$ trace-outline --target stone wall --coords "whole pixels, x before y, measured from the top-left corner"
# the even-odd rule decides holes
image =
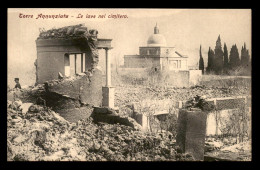
[[[66,79],[60,82],[56,80],[46,82],[45,84],[49,98],[54,96],[53,94],[57,95],[58,96],[53,99],[49,100],[51,105],[58,107],[60,106],[59,102],[59,98],[66,98],[67,101],[71,100],[76,101],[80,104],[86,104],[96,106],[100,106],[102,101],[102,74],[101,70],[97,69],[96,68],[93,74],[93,75],[89,77],[88,75],[77,76],[74,80]]]
[[[160,59],[159,55],[152,55],[154,56],[148,55],[125,55],[124,58],[124,66],[127,68],[140,68],[156,66],[159,68],[160,68]]]
[[[169,71],[169,75],[168,80],[166,80],[168,84],[173,86],[180,87],[189,87],[189,71]]]
[[[127,68],[140,68],[145,67],[144,60],[144,58],[143,58],[138,55],[125,55],[124,58],[124,66]]]
[[[189,86],[193,86],[199,84],[202,78],[202,70],[189,70]]]
[[[133,68],[135,69],[131,68],[118,68],[120,76],[121,75],[126,75],[130,73],[135,75],[137,78],[141,78],[145,75],[147,74],[147,68]]]
[[[251,131],[251,96],[236,96],[238,97],[214,98],[208,99],[207,101],[215,105],[217,110],[212,111],[207,114],[206,128],[206,135],[209,136],[220,135],[224,135],[228,133],[235,134],[237,133],[236,129],[240,128],[242,130],[243,128],[250,137]],[[157,116],[161,114],[166,114],[171,112],[174,110],[177,117],[179,116],[179,109],[184,109],[186,101],[179,101],[157,100],[149,100],[147,101],[143,101],[140,106],[135,105],[135,110],[136,112],[133,117],[142,127],[145,130],[149,130],[149,122],[145,111],[142,112],[142,110],[147,110]],[[231,129],[229,132],[229,127]]]
[[[77,121],[77,120],[89,117],[93,110],[92,106],[101,106],[102,102],[102,71],[96,68],[92,76],[85,75],[73,77],[71,79],[67,79],[59,81],[60,80],[54,80],[46,82],[45,85],[46,92],[44,96],[47,106],[52,108],[55,112],[59,113],[67,120],[73,122]]]
[[[65,74],[64,63],[64,55],[67,53],[83,53],[87,51],[82,51],[80,48],[80,42],[76,40],[54,39],[48,40],[50,39],[44,40],[38,39],[37,41],[36,39],[37,53],[37,60],[36,64],[37,64],[36,70],[37,78],[37,82],[35,82],[40,84],[50,80],[56,79],[58,78],[58,74],[60,71],[63,75]],[[86,62],[88,58],[88,55],[86,55]]]
[[[179,146],[182,153],[190,153],[195,159],[196,160],[204,160],[204,149],[205,143],[206,123],[207,115],[206,113],[201,111],[202,110],[194,111],[190,111],[181,109],[179,115],[177,123],[177,129],[176,144]]]
[[[157,81],[157,83],[165,85],[166,84],[177,87],[186,87],[193,86],[199,84],[200,81],[202,76],[201,70],[189,70],[183,71],[185,70],[181,70],[179,71],[174,71],[162,72],[162,77],[161,77],[157,80],[156,80],[157,76],[156,75],[154,80]],[[143,84],[148,83],[144,81],[148,81],[152,79],[152,77],[150,76],[148,76],[148,69],[146,68],[119,68],[119,75],[124,76],[130,75],[128,76],[132,77],[134,77],[133,76],[138,79],[143,79]]]
[[[250,76],[250,78],[242,77],[232,77],[230,78],[220,78],[212,80],[208,80],[202,81],[201,80],[200,85],[204,85],[214,87],[223,86],[221,87],[225,86],[223,87],[236,86],[247,87],[251,87],[251,82],[252,80]]]
[[[37,82],[35,83],[41,84],[49,80],[58,79],[58,74],[59,72],[63,74],[63,75],[65,74],[64,65],[64,52],[42,52],[37,54],[37,68],[36,72],[37,76]]]
[[[237,129],[245,130],[247,134],[251,134],[251,96],[239,96],[235,97],[217,98],[209,99],[209,101],[214,102],[214,103],[216,107],[216,111],[211,112],[208,114],[207,125],[207,136],[214,135],[219,135],[232,134],[234,135],[238,133]]]

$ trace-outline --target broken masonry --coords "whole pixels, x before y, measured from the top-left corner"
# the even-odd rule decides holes
[[[112,49],[111,44],[112,39],[101,39],[97,37],[98,31],[94,29],[89,29],[82,24],[69,26],[56,29],[54,28],[46,31],[45,29],[40,29],[40,34],[36,41],[37,51],[37,59],[35,64],[36,68],[36,76],[37,84],[45,84],[46,95],[45,96],[46,106],[52,107],[56,112],[66,112],[66,110],[73,112],[82,112],[81,108],[85,111],[84,107],[92,108],[93,106],[98,107],[102,106],[114,108],[114,87],[111,87],[111,72],[109,51]],[[99,67],[97,67],[99,60],[99,55],[98,50],[105,49],[106,53],[106,86],[102,88],[102,72]]]

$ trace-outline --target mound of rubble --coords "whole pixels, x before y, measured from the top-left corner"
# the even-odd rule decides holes
[[[242,88],[236,88],[232,86],[226,88],[222,87],[195,86],[190,88],[165,87],[142,86],[138,85],[134,86],[130,85],[124,85],[122,84],[115,89],[115,105],[119,107],[123,111],[128,103],[139,103],[146,99],[159,100],[169,99],[173,101],[181,101],[188,100],[197,96],[205,96],[205,98],[231,97],[235,96],[239,96],[251,94],[251,90],[246,87]]]
[[[251,138],[240,143],[237,143],[237,141],[236,137],[230,137],[222,139],[215,138],[209,137],[211,138],[207,138],[205,144],[205,158],[206,162],[210,157],[213,162],[215,158],[215,160],[242,161],[250,161],[252,158]]]
[[[23,103],[20,101],[8,101],[7,104],[7,147],[8,161],[170,161],[175,161],[194,160],[189,154],[179,154],[176,149],[174,140],[170,138],[171,134],[167,133],[156,134],[150,133],[145,133],[132,127],[118,124],[94,123],[91,117],[84,120],[82,119],[75,123],[70,123],[49,108],[44,106],[37,105],[30,103]]]

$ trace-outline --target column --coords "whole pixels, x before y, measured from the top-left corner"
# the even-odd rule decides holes
[[[106,87],[110,87],[111,85],[111,63],[110,60],[111,62],[110,55],[110,50],[107,48],[105,49],[106,53]]]
[[[106,56],[106,83],[105,87],[102,87],[102,97],[103,97],[102,101],[102,105],[103,107],[107,107],[114,108],[114,98],[115,88],[111,86],[111,63],[110,48],[105,48],[106,52],[105,50]]]

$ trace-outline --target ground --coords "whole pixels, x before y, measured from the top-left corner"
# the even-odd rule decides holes
[[[8,101],[7,127],[8,161],[21,161],[25,160],[34,161],[49,161],[112,161],[176,161],[193,160],[189,154],[179,154],[175,144],[175,137],[169,137],[174,135],[169,132],[157,133],[143,132],[124,125],[114,124],[96,124],[90,119],[80,120],[74,123],[67,121],[57,113],[48,108],[36,105],[27,112],[22,111],[23,103],[20,103]],[[119,109],[119,114],[129,116],[129,104],[136,102],[141,102],[146,99],[160,100],[167,99],[174,101],[178,101],[187,100],[198,95],[209,98],[247,95],[251,93],[251,86],[231,86],[225,87],[198,86],[187,88],[180,88],[152,85],[148,86],[141,85],[117,84],[115,94],[115,104]],[[207,138],[205,149],[207,156],[216,157],[233,160],[242,160],[246,161],[251,159],[251,146],[250,139],[238,144],[234,142],[223,142],[227,139]]]
[[[48,108],[36,105],[32,105],[26,114],[23,114],[20,108],[24,104],[20,102],[11,102],[9,101],[7,106],[8,108],[7,121],[7,160],[10,161],[168,161],[172,161],[193,160],[191,156],[187,154],[180,154],[176,152],[175,146],[175,142],[168,137],[170,133],[157,134],[148,132],[146,133],[134,128],[122,125],[101,123],[97,124],[93,123],[91,118],[81,120],[76,123],[70,123],[56,113]]]
[[[239,96],[248,95],[252,92],[250,87],[232,87],[234,86],[226,87],[214,87],[200,86],[196,86],[189,88],[164,87],[160,86],[153,86],[131,85],[119,85],[121,86],[116,86],[115,95],[115,106],[120,108],[118,109],[120,109],[124,110],[126,106],[134,102],[139,102],[139,103],[146,99],[157,100],[162,100],[169,99],[172,101],[181,101],[188,100],[196,96],[197,95],[202,96],[206,96],[206,98],[228,97],[235,96]]]

